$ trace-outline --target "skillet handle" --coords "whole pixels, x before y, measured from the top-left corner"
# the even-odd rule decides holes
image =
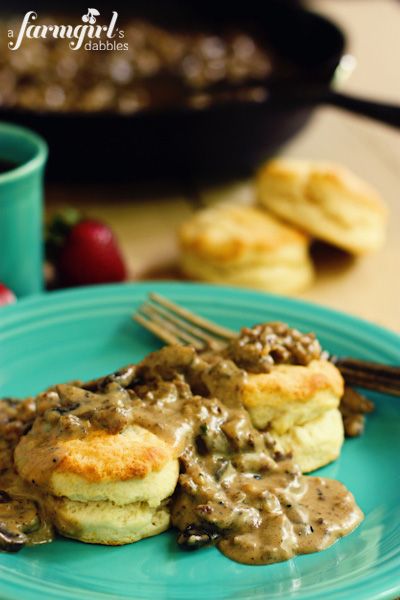
[[[400,128],[400,106],[392,104],[367,100],[360,98],[343,94],[332,90],[329,90],[320,100],[321,102],[341,108],[382,122],[395,127]]]

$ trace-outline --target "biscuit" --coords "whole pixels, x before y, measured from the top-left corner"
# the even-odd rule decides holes
[[[237,286],[243,286],[278,293],[294,293],[307,287],[313,281],[313,267],[309,257],[309,238],[301,232],[281,222],[264,211],[255,207],[225,204],[200,211],[182,225],[179,234],[181,250],[181,268],[185,275],[200,280]]]
[[[387,220],[387,208],[377,191],[347,169],[334,163],[288,159],[278,159],[269,162],[260,170],[257,180],[257,197],[260,204],[293,225],[301,228],[309,234],[357,255],[367,253],[381,247],[385,239],[385,228]]]
[[[56,527],[63,535],[88,542],[113,545],[129,543],[164,531],[169,525],[169,512],[164,501],[174,492],[179,474],[179,463],[166,443],[150,432],[136,425],[132,425],[119,433],[111,434],[104,431],[96,431],[81,438],[61,439],[56,442],[60,459],[49,477],[35,482],[43,494],[45,507],[51,514]],[[41,460],[44,454],[48,453],[53,442],[50,437],[45,444],[39,437],[27,435],[22,438],[15,450],[14,458],[17,471],[24,480],[31,481],[32,464]]]
[[[250,413],[254,425],[259,429],[263,429],[269,426],[278,434],[282,434],[294,427],[305,423],[319,417],[325,412],[339,406],[344,387],[343,380],[337,368],[327,360],[314,360],[306,366],[297,365],[279,364],[273,367],[270,373],[249,374],[242,390],[242,402]]]
[[[304,472],[321,467],[335,459],[339,454],[344,439],[342,421],[338,412],[338,408],[344,387],[342,376],[336,367],[328,361],[321,359],[311,361],[307,366],[283,364],[273,366],[270,372],[257,374],[247,373],[242,379],[238,379],[232,374],[229,379],[222,377],[223,364],[213,366],[204,380],[209,392],[227,402],[231,399],[241,402],[249,412],[253,424],[257,429],[266,430],[281,444],[285,451],[292,451],[294,459]]]

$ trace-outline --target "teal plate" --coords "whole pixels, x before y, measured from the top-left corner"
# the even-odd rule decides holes
[[[206,599],[253,600],[272,598],[355,600],[393,598],[400,594],[400,399],[371,394],[376,403],[376,412],[368,418],[365,436],[346,442],[339,460],[320,471],[323,475],[341,480],[351,489],[365,514],[365,520],[356,531],[323,552],[299,557],[284,563],[257,567],[238,564],[229,560],[213,548],[187,553],[177,548],[174,531],[128,546],[112,547],[93,546],[60,538],[51,544],[25,549],[16,555],[0,554],[0,596],[2,600],[76,599],[101,600],[130,600]],[[28,300],[0,310],[0,394],[21,396],[38,392],[50,384],[77,378],[90,378],[110,372],[127,363],[137,361],[160,345],[153,337],[131,321],[130,316],[149,291],[155,290],[224,325],[233,328],[268,320],[283,320],[302,329],[315,331],[325,347],[335,353],[400,365],[400,338],[395,334],[355,318],[304,302],[242,290],[193,284],[151,283],[106,286],[54,293]]]

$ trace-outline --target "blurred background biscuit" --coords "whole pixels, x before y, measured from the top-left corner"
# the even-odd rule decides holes
[[[344,167],[333,163],[292,159],[278,159],[269,162],[260,170],[257,182],[257,195],[259,203],[290,223],[303,229],[314,236],[355,254],[363,254],[378,249],[384,242],[387,217],[387,209],[382,199],[376,190]]]
[[[309,257],[309,238],[301,232],[281,222],[273,216],[258,208],[224,203],[220,205],[199,211],[182,225],[179,232],[181,251],[180,267],[186,276],[210,282],[249,287],[279,293],[292,293],[306,288],[313,281],[313,267]]]

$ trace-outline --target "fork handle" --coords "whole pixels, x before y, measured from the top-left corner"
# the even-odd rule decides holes
[[[325,97],[320,98],[322,102],[377,120],[397,128],[400,128],[400,106],[390,103],[378,102],[348,95],[340,93],[330,90]]]
[[[396,396],[400,396],[400,367],[396,366],[391,366],[378,363],[351,358],[341,357],[332,357],[331,360],[338,368],[347,384]]]

